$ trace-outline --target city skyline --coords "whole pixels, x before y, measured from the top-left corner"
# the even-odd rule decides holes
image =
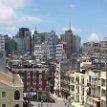
[[[86,41],[95,40],[100,40],[107,36],[107,32],[106,30],[107,26],[106,22],[107,22],[106,8],[107,1],[105,0],[91,0],[86,1],[84,0],[81,2],[77,0],[67,0],[69,1],[64,0],[60,0],[56,1],[57,0],[52,1],[48,0],[43,1],[43,0],[18,0],[1,0],[0,3],[0,11],[1,15],[0,20],[0,33],[3,34],[8,34],[13,36],[14,35],[18,32],[18,28],[23,27],[28,27],[32,32],[35,28],[36,27],[38,32],[49,32],[52,30],[54,30],[59,37],[60,35],[60,34],[64,33],[64,29],[65,30],[71,27],[71,28],[73,31],[73,33],[78,35],[81,37],[82,43]]]

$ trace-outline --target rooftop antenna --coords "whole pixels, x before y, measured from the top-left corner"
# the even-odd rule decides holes
[[[70,19],[69,26],[69,31],[72,31],[71,26],[71,21]]]
[[[71,20],[69,23],[69,28],[71,31]]]
[[[37,33],[37,28],[35,27],[34,33]]]

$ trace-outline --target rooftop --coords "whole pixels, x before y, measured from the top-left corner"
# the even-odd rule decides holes
[[[19,75],[20,74],[14,74],[7,69],[5,67],[6,64],[4,62],[0,62],[0,82],[1,82],[5,84],[9,84],[8,85],[16,83],[14,84],[22,84],[23,83]]]
[[[21,84],[23,83],[19,75],[20,74],[12,74],[12,73],[8,71],[2,72],[4,71],[0,70],[0,82],[5,83],[3,84],[11,85],[16,84],[14,85]]]

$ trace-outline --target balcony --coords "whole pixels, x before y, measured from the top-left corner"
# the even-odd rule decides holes
[[[92,100],[96,102],[100,102],[100,97],[97,97],[93,95],[89,95],[91,96],[87,96],[87,99],[90,99],[92,102]]]
[[[101,83],[101,88],[104,90],[106,90],[106,84],[105,83]]]
[[[87,84],[88,87],[91,87],[91,83],[89,81]]]
[[[77,83],[74,81],[70,81],[69,84],[71,85],[75,85]]]
[[[87,96],[86,103],[88,103],[88,104],[93,106],[94,107],[99,107],[100,106],[99,102],[100,104],[100,98],[95,97],[91,96]]]
[[[100,84],[100,80],[96,80],[98,81],[95,81],[87,83],[87,86],[92,87],[100,87],[101,83]]]

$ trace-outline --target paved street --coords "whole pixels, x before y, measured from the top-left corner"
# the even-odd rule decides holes
[[[54,103],[50,103],[44,102],[42,107],[65,107],[64,102],[62,101],[57,101]],[[40,104],[42,103],[38,102],[30,102],[34,105],[31,107],[41,107]]]
[[[43,106],[42,107],[61,107],[65,107],[63,100],[64,99],[59,98],[54,94],[50,94],[50,97],[54,99],[55,101],[55,103],[53,103],[43,102]],[[32,102],[30,103],[34,105],[31,107],[41,107],[40,105],[41,105],[41,102]]]

